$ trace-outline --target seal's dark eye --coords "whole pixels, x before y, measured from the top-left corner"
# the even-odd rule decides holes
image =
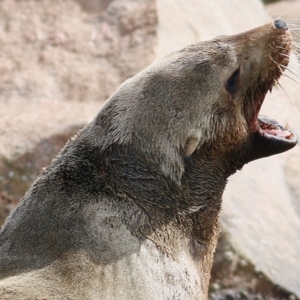
[[[240,68],[238,68],[230,77],[227,81],[225,87],[228,92],[232,95],[234,95],[237,90],[238,86],[240,72]]]

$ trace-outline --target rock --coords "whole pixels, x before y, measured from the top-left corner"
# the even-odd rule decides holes
[[[237,0],[212,1],[196,0],[179,1],[159,0],[114,0],[110,1],[84,0],[23,1],[8,0],[0,2],[0,176],[1,209],[6,213],[11,208],[10,204],[18,200],[38,174],[38,170],[47,165],[63,144],[79,128],[90,121],[100,108],[104,100],[127,78],[136,73],[157,58],[192,43],[222,34],[234,34],[262,24],[268,20],[260,0],[241,1]],[[231,178],[224,196],[223,210],[221,216],[223,230],[227,233],[228,252],[224,258],[225,264],[234,264],[234,269],[238,266],[246,272],[250,265],[278,285],[300,297],[299,269],[300,243],[300,206],[299,202],[300,188],[299,168],[300,146],[287,153],[251,163]],[[266,99],[263,110],[266,114],[288,124],[300,135],[300,113],[296,106],[300,107],[298,86],[288,78],[280,81],[289,96],[279,88],[275,88],[271,96]],[[244,291],[228,289],[228,297],[252,298]],[[218,299],[229,299],[224,292]],[[298,67],[295,61],[292,67],[295,71]],[[7,176],[11,171],[15,176]],[[217,290],[218,296],[223,291]]]
[[[85,10],[75,1],[68,0],[40,1],[31,0],[25,1],[8,0],[0,2],[0,43],[1,47],[0,62],[0,179],[0,192],[4,192],[18,201],[36,177],[40,169],[48,165],[70,136],[92,120],[100,109],[103,103],[123,81],[151,63],[154,59],[155,31],[157,23],[154,1],[146,0],[140,2],[116,0],[99,8],[96,1],[79,1]],[[97,6],[98,10],[88,13]],[[9,210],[5,209],[3,213],[7,215]],[[32,165],[29,169],[26,164]]]
[[[184,47],[188,44],[197,42],[201,40],[211,39],[217,35],[238,33],[260,25],[264,23],[266,19],[261,2],[257,0],[243,1],[236,1],[227,0],[221,1],[213,0],[209,1],[199,0],[177,1],[157,0],[157,12],[159,24],[157,31],[158,44],[156,52],[157,56],[161,56]]]
[[[84,10],[90,13],[99,13],[103,11],[108,8],[108,7],[112,2],[114,0],[74,0],[76,1],[81,5]]]
[[[0,43],[1,47],[0,66],[0,155],[10,158],[17,153],[23,153],[38,143],[41,139],[62,131],[69,126],[86,124],[93,118],[103,103],[125,79],[133,75],[153,61],[154,57],[153,46],[155,42],[155,31],[157,20],[154,8],[154,0],[145,0],[138,4],[134,1],[114,1],[99,15],[90,15],[82,10],[78,4],[70,0],[40,1],[31,0],[25,1],[8,0],[0,2]]]

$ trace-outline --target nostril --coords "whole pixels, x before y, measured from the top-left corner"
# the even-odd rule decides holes
[[[275,28],[283,30],[287,30],[288,28],[288,27],[285,21],[281,20],[277,19],[279,20],[275,20],[274,23]]]

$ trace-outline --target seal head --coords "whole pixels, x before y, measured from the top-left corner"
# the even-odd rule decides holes
[[[215,147],[219,154],[232,152],[239,162],[239,167],[252,160],[286,151],[296,145],[298,139],[292,132],[270,118],[257,116],[266,95],[277,82],[288,63],[291,49],[291,35],[284,21],[277,19],[274,23],[268,24],[243,33],[231,36],[221,36],[214,39],[189,46],[179,51],[170,54],[152,65],[131,79],[127,80],[106,104],[96,120],[97,130],[109,131],[102,147],[117,143],[124,145],[138,145],[139,150],[147,154],[160,165],[161,172],[179,183],[184,170],[184,164],[194,153]],[[237,169],[234,164],[232,170]]]

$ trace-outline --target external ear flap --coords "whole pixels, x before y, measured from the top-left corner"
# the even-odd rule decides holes
[[[198,145],[200,140],[200,135],[194,132],[190,134],[189,134],[187,138],[186,139],[183,149],[184,149],[184,158],[189,157],[196,149]]]

